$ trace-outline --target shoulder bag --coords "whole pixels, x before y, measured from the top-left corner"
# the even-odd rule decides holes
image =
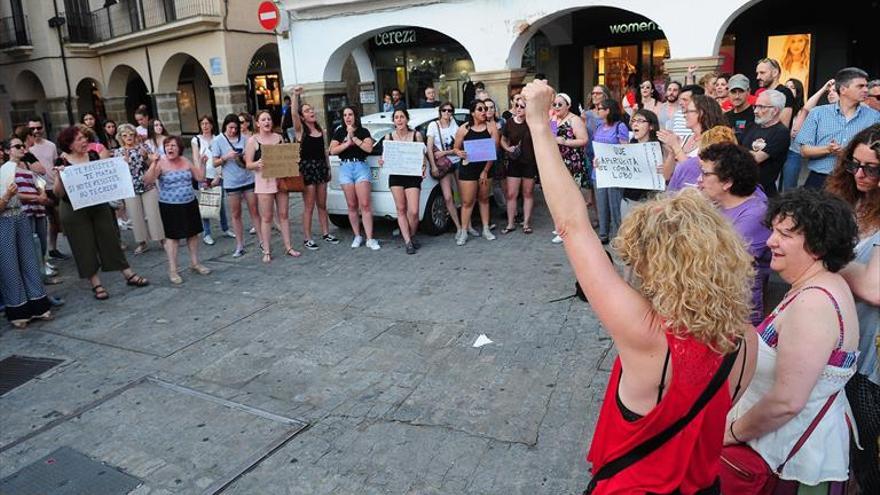
[[[604,464],[593,476],[583,495],[590,495],[596,487],[599,482],[611,478],[623,470],[631,466],[655,451],[680,432],[700,413],[723,385],[727,379],[739,352],[732,352],[725,357],[705,388],[687,413],[681,418],[662,431],[634,447],[628,452]]]
[[[437,138],[441,146],[441,150],[434,149],[434,167],[431,168],[431,176],[437,180],[441,179],[451,172],[453,168],[453,164],[447,155],[443,154],[446,150],[445,145],[439,123],[436,124],[437,132]]]
[[[222,196],[222,186],[217,186],[213,187],[208,187],[198,190],[198,201],[200,216],[204,219],[219,219],[220,215]]]
[[[832,404],[839,393],[838,391],[829,397],[816,416],[798,440],[783,462],[773,471],[761,456],[747,444],[728,445],[722,449],[720,474],[722,493],[726,493],[741,495],[771,495],[778,492],[780,481],[779,475],[789,460],[800,450]]]

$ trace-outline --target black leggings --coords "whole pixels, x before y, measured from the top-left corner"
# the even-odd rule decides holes
[[[874,493],[880,493],[880,466],[878,466],[878,441],[880,441],[880,387],[867,379],[863,374],[856,373],[847,384],[845,388],[847,397],[851,406],[858,430],[860,443],[865,450],[858,450],[853,443],[850,449],[851,462],[855,477],[861,489],[861,493],[867,494]]]

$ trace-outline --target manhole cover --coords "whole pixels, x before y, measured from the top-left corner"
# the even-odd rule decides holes
[[[45,457],[23,468],[17,472],[0,481],[0,492],[4,495],[30,495],[37,494],[72,495],[100,494],[105,495],[123,495],[129,493],[141,484],[140,480],[122,472],[115,468],[94,460],[75,450],[68,447],[61,447]]]
[[[0,395],[4,395],[8,392],[50,369],[64,362],[64,360],[13,355],[0,361]]]

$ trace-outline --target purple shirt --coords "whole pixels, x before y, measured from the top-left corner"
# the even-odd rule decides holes
[[[692,187],[696,185],[701,173],[700,159],[697,157],[690,157],[676,166],[667,186],[667,190],[672,192],[679,191],[685,187],[691,186]]]
[[[753,312],[751,320],[753,324],[759,325],[763,318],[763,290],[770,273],[770,253],[766,243],[771,233],[769,229],[763,223],[767,208],[767,198],[764,192],[759,187],[752,196],[740,205],[729,209],[718,207],[723,216],[730,220],[734,228],[745,241],[748,252],[755,260],[756,274],[752,289],[752,303]]]
[[[612,144],[629,143],[629,132],[625,124],[621,122],[614,126],[608,127],[605,123],[598,126],[593,135],[593,142]]]

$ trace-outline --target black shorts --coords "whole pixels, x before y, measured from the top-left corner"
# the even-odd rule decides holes
[[[252,183],[247,185],[239,187],[233,188],[226,188],[224,189],[227,194],[235,194],[239,193],[252,192],[255,188],[255,184]]]
[[[326,160],[319,160],[301,159],[299,166],[300,173],[303,179],[305,185],[316,185],[329,182],[331,178],[329,166],[327,164]]]
[[[423,178],[418,176],[394,175],[389,175],[389,179],[388,181],[389,187],[403,187],[404,189],[415,188],[420,189]]]
[[[537,165],[534,163],[526,163],[518,160],[508,162],[507,173],[508,177],[528,179],[534,179],[537,175]]]
[[[458,171],[458,179],[464,181],[475,181],[479,180],[481,174],[485,168],[486,162],[473,162],[466,164],[460,164]]]

